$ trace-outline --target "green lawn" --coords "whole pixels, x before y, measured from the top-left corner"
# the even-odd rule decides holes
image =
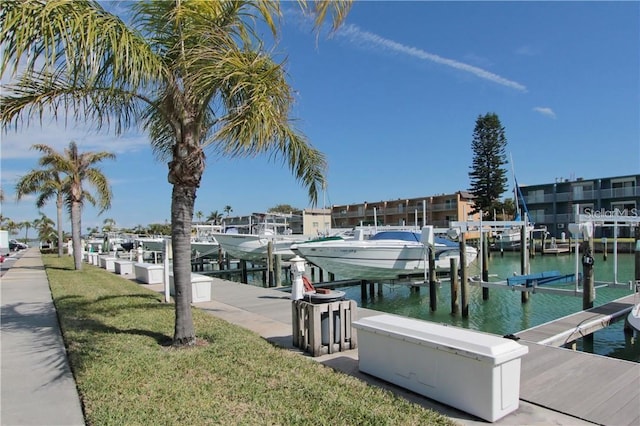
[[[193,308],[197,334],[202,344],[194,348],[177,350],[169,347],[174,325],[174,307],[161,301],[163,297],[109,271],[85,264],[81,272],[73,271],[72,258],[47,255],[43,257],[73,371],[89,425],[201,425],[205,424],[280,425],[446,425],[455,424],[450,419],[399,398],[391,393],[324,366],[304,356],[273,346],[258,335]]]

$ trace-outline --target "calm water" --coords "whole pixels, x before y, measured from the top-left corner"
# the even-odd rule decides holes
[[[422,287],[419,293],[411,292],[408,286],[396,284],[383,284],[383,295],[376,295],[371,299],[362,300],[360,285],[339,289],[346,292],[346,297],[356,301],[359,306],[380,311],[502,335],[514,333],[582,310],[582,297],[547,294],[530,294],[529,302],[522,305],[520,292],[506,289],[489,289],[489,300],[483,302],[481,287],[469,286],[469,317],[465,319],[450,314],[450,283],[444,280],[437,291],[438,306],[435,312],[430,312],[429,287]],[[594,334],[593,347],[588,343],[578,340],[578,349],[606,356],[640,362],[640,337],[625,335],[623,330],[624,320],[618,322]],[[558,269],[563,274],[575,273],[575,256],[570,254],[537,256],[529,261],[531,273]],[[506,252],[503,257],[493,252],[488,267],[491,281],[503,280],[520,269],[520,253]],[[607,261],[603,260],[602,254],[596,254],[594,270],[595,281],[614,282],[614,256],[609,253]],[[618,254],[618,283],[627,283],[634,278],[634,254]],[[627,288],[597,288],[594,307],[633,293]],[[470,266],[469,276],[480,275],[479,265],[475,263]],[[574,285],[564,284],[556,287],[573,289]]]

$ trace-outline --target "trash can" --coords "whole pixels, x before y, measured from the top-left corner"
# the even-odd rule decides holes
[[[303,294],[303,299],[313,304],[329,303],[344,300],[345,296],[345,292],[335,290],[331,290],[327,292],[308,292]],[[329,329],[330,321],[328,312],[321,312],[321,345],[329,345]],[[340,343],[341,337],[341,323],[339,311],[333,311],[332,314],[333,317],[334,343]]]
[[[357,311],[357,303],[353,300],[335,300],[331,302],[320,302],[333,298],[344,299],[344,294],[332,294],[330,298],[307,295],[307,300],[292,300],[292,325],[293,345],[304,350],[314,356],[318,356],[357,348],[357,335],[352,330],[352,319],[356,319]],[[333,318],[333,322],[330,322],[329,318]],[[315,303],[309,302],[312,298]],[[336,332],[340,333],[336,337]]]

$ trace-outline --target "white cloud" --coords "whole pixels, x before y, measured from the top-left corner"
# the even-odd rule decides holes
[[[533,110],[545,116],[556,119],[556,115],[555,113],[551,108],[547,107],[534,107]]]
[[[465,72],[470,73],[482,79],[523,92],[527,91],[526,86],[522,84],[478,67],[465,63],[430,53],[421,49],[405,45],[382,37],[373,33],[362,30],[357,26],[352,24],[348,24],[338,30],[337,35],[344,37],[353,43],[363,46],[369,45],[399,53],[402,53],[415,58],[432,62],[450,67]]]

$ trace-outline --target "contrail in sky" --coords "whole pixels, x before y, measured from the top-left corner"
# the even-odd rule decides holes
[[[418,48],[407,46],[402,44],[363,30],[357,26],[352,24],[346,24],[337,31],[336,35],[345,37],[351,41],[357,43],[367,43],[378,46],[423,60],[429,61],[451,67],[466,72],[473,74],[480,78],[523,92],[527,92],[526,86],[480,68],[461,62],[443,57],[430,53]]]

